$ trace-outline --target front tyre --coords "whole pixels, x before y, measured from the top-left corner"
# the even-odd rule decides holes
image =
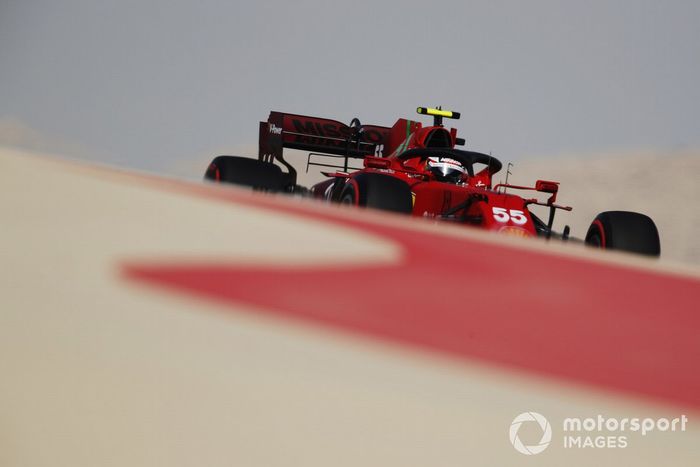
[[[599,214],[591,224],[586,235],[585,243],[591,246],[606,249],[616,250],[657,257],[660,255],[660,241],[657,227],[651,218],[643,214],[625,211],[607,211]]]

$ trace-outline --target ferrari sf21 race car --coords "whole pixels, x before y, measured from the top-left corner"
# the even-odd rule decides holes
[[[334,120],[272,111],[266,122],[260,122],[258,159],[226,155],[216,157],[206,169],[205,180],[242,185],[261,191],[290,193],[322,199],[329,202],[366,207],[459,223],[518,236],[556,238],[565,241],[571,239],[568,225],[560,232],[554,232],[553,225],[556,211],[573,209],[556,203],[559,182],[537,180],[533,186],[522,186],[505,183],[493,184],[493,177],[502,167],[502,163],[492,155],[455,148],[466,144],[463,138],[457,138],[457,129],[444,127],[443,118],[459,119],[459,113],[435,108],[418,107],[417,114],[433,116],[432,125],[424,126],[418,121],[401,118],[391,127],[364,125],[356,118],[348,125]],[[660,245],[658,230],[652,219],[643,214],[624,211],[606,211],[595,217],[582,241],[594,247],[626,251],[651,256],[660,256]],[[336,170],[321,172],[327,179],[307,189],[297,184],[297,171],[284,157],[283,148],[307,151],[306,171],[312,165]],[[529,207],[536,205],[543,206],[549,211],[546,221],[535,215]],[[548,195],[546,200],[512,194],[513,190],[520,192],[538,192]],[[350,167],[351,160],[362,160],[362,167]]]

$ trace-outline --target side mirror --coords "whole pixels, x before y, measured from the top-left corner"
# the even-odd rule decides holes
[[[559,182],[548,181],[542,180],[537,180],[535,186],[536,191],[553,194],[555,194],[558,192],[558,188]]]

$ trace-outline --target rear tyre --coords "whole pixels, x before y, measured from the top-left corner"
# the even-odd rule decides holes
[[[608,211],[599,214],[594,220],[588,230],[585,240],[586,244],[599,248],[625,251],[650,256],[660,256],[660,241],[657,228],[652,219],[644,214],[624,211]]]
[[[347,181],[339,200],[341,204],[355,205],[387,211],[408,214],[412,213],[412,197],[410,187],[404,182],[394,177],[380,174],[368,173],[361,173]]]
[[[282,191],[285,187],[286,178],[280,167],[272,163],[246,157],[232,156],[217,156],[210,164],[205,173],[204,179],[211,181],[241,185],[251,187],[258,190],[269,191]]]

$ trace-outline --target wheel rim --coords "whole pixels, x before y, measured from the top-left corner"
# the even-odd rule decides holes
[[[354,205],[354,197],[352,193],[346,193],[341,199],[340,204],[345,205]]]
[[[601,237],[597,234],[593,234],[588,240],[588,244],[595,247],[599,248],[602,247]]]

